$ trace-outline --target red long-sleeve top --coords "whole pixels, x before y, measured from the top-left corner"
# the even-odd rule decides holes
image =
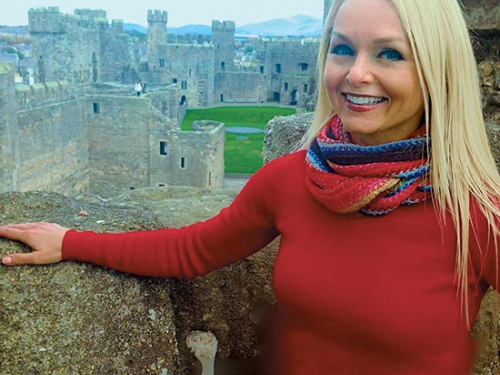
[[[431,201],[410,206],[402,206],[384,216],[372,217],[361,214],[340,215],[329,211],[310,194],[305,182],[306,171],[305,152],[301,151],[269,162],[252,177],[231,205],[209,220],[181,228],[117,234],[69,231],[63,241],[63,258],[89,262],[130,273],[152,276],[193,278],[246,257],[262,248],[280,234],[280,246],[273,272],[273,285],[278,305],[277,338],[272,355],[281,364],[274,374],[299,375],[322,374],[353,375],[470,375],[475,350],[457,291],[456,276],[456,234],[450,218],[441,226]],[[471,323],[476,318],[481,299],[490,284],[494,284],[496,264],[484,220],[478,220],[471,237],[468,298]]]

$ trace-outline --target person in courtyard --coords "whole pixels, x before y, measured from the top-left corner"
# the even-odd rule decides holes
[[[195,278],[249,256],[280,235],[280,249],[273,269],[273,285],[277,302],[267,370],[270,374],[303,375],[317,374],[368,375],[471,375],[477,349],[469,334],[486,289],[498,286],[498,251],[500,208],[500,179],[487,140],[482,113],[477,68],[463,14],[458,0],[334,0],[327,18],[318,58],[319,69],[317,105],[314,118],[300,150],[272,161],[253,175],[231,205],[209,220],[181,228],[121,233],[80,232],[49,223],[12,224],[0,227],[0,236],[28,244],[33,252],[4,255],[3,265],[48,264],[68,260],[85,261],[140,276]]]
[[[138,96],[140,96],[143,89],[142,84],[141,82],[137,82],[135,85],[135,86],[134,90],[135,89],[137,97]]]

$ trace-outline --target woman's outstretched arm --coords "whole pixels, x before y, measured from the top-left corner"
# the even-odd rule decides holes
[[[0,226],[0,237],[21,242],[31,247],[32,252],[26,253],[18,253],[6,255],[2,259],[2,264],[8,266],[12,266],[30,264],[34,264],[38,265],[56,263],[62,261],[62,244],[64,236],[69,229],[55,224],[43,222],[34,223],[14,224],[4,226]]]

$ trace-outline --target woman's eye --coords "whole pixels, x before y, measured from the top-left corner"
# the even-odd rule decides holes
[[[380,56],[381,56],[389,60],[396,61],[403,60],[403,56],[398,52],[395,50],[389,49],[381,52]]]
[[[343,56],[354,56],[354,52],[352,48],[347,45],[343,44],[339,44],[341,45],[334,46],[331,50],[331,53],[336,55]]]

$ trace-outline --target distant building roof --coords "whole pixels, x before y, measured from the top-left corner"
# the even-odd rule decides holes
[[[238,40],[255,39],[258,39],[259,37],[259,35],[255,34],[236,34],[235,33],[234,38]]]
[[[3,53],[5,54],[0,54],[0,62],[9,63],[13,64],[17,66],[19,61],[19,58],[17,54],[15,53]]]

